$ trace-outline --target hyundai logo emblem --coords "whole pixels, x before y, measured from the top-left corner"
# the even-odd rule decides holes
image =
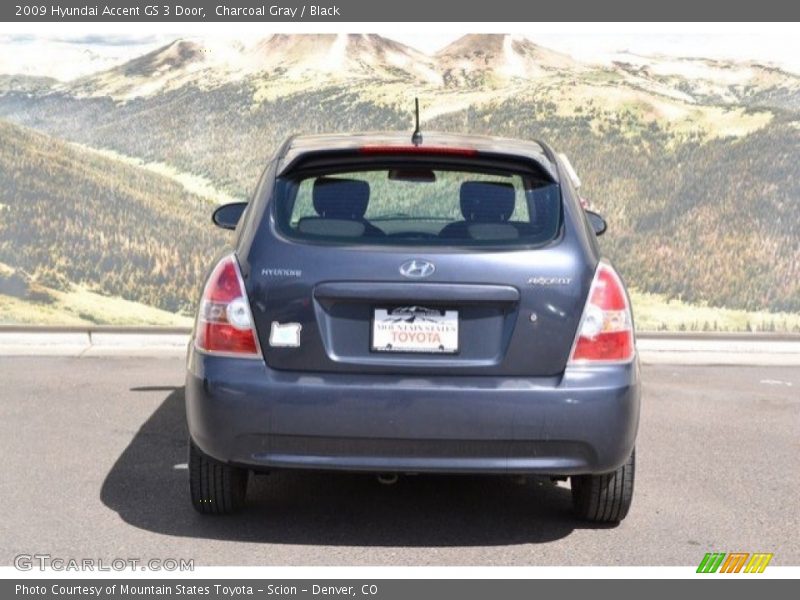
[[[431,275],[435,272],[435,265],[428,261],[417,259],[413,259],[402,264],[399,269],[400,273],[405,277],[417,279],[429,277]]]

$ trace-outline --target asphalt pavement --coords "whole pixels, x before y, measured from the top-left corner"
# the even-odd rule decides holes
[[[256,478],[249,491],[246,511],[234,517],[200,517],[188,502],[182,358],[0,357],[0,507],[0,565],[10,565],[17,554],[45,553],[61,558],[193,558],[196,566],[227,565],[697,565],[706,552],[773,552],[773,565],[800,565],[800,368],[644,365],[644,388],[633,507],[627,519],[617,527],[588,525],[571,517],[569,486],[535,478],[521,482],[510,477],[440,476],[407,476],[393,486],[384,486],[368,475],[281,473]]]

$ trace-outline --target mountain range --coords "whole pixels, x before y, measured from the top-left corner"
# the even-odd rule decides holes
[[[411,129],[413,97],[420,97],[424,129],[545,139],[569,155],[584,182],[583,192],[611,221],[603,245],[634,287],[691,302],[750,309],[800,311],[800,165],[800,76],[768,64],[621,53],[608,64],[582,62],[517,36],[482,34],[464,36],[432,55],[377,35],[276,35],[247,43],[206,39],[179,39],[127,61],[65,81],[14,75],[0,76],[0,118],[85,147],[106,150],[140,163],[155,163],[211,182],[228,195],[247,197],[275,146],[289,133]],[[188,275],[161,308],[191,305],[196,290]],[[140,296],[128,286],[105,290],[130,299],[159,304],[152,292]],[[45,204],[54,200],[43,193],[25,200]],[[163,229],[153,228],[153,247],[171,242],[158,239]],[[146,229],[152,216],[140,212],[138,226]],[[14,173],[0,171],[0,185]],[[3,258],[13,266],[13,253]],[[36,272],[29,260],[24,268]]]
[[[232,83],[250,82],[257,87],[260,82],[280,80],[317,86],[332,82],[397,81],[433,89],[475,87],[495,89],[513,84],[567,80],[573,83],[612,83],[689,103],[742,104],[798,109],[800,105],[800,76],[767,64],[620,53],[611,64],[579,62],[568,55],[542,47],[524,37],[498,34],[467,34],[430,56],[401,43],[373,34],[325,34],[303,35],[275,34],[249,44],[226,40],[179,39],[127,62],[51,87],[72,94],[93,97],[110,97],[118,101],[151,96],[188,85],[208,90]]]

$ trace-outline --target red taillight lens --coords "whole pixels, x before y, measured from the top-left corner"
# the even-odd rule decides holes
[[[222,259],[215,267],[207,283],[200,303],[195,336],[196,347],[204,352],[234,354],[245,356],[258,356],[258,347],[250,309],[235,256],[231,255]]]
[[[634,353],[633,325],[630,307],[620,278],[609,264],[601,262],[598,266],[579,328],[569,363],[583,363],[596,361],[619,362],[630,360]]]

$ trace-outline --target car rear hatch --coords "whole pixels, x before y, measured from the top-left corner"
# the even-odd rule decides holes
[[[274,369],[310,372],[551,376],[564,371],[594,271],[578,244],[571,242],[571,227],[563,217],[559,184],[533,161],[499,155],[488,156],[439,151],[426,153],[411,151],[322,153],[292,166],[279,176],[265,217],[251,245],[245,265],[246,284],[261,347],[267,364]]]

